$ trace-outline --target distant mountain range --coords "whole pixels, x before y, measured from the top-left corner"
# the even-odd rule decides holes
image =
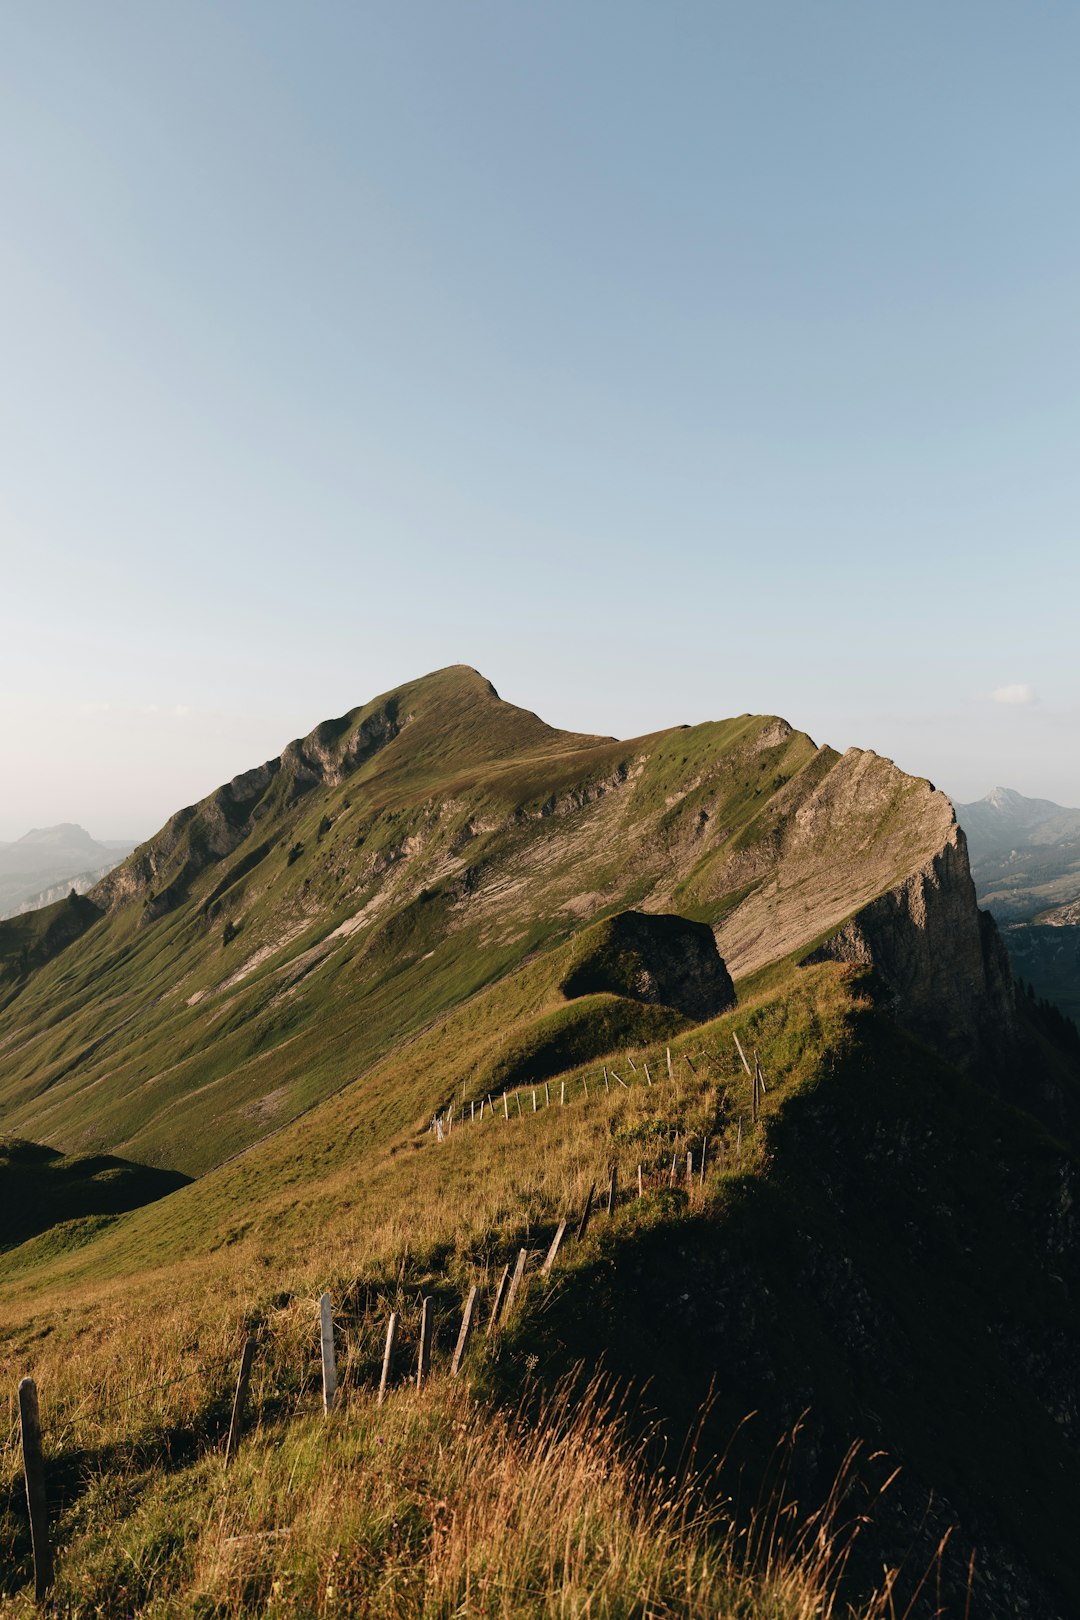
[[[1016,973],[1032,984],[1037,994],[1055,1002],[1074,1019],[1080,1019],[1080,809],[1067,808],[1047,800],[1028,798],[1011,789],[997,787],[975,804],[955,804],[957,817],[968,838],[971,867],[979,902],[992,913],[1001,927]]]
[[[80,826],[68,822],[33,830],[14,842],[0,842],[0,918],[16,915],[51,903],[65,897],[73,889],[78,893],[84,893],[118,864],[135,846],[132,840],[96,840]]]

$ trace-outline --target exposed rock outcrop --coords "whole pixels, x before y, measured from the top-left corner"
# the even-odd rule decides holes
[[[996,1044],[1013,1029],[1014,991],[1007,955],[992,917],[978,910],[963,831],[954,823],[940,852],[893,888],[868,903],[806,959],[812,961],[830,959],[861,963],[872,968],[890,1011],[908,1029],[947,1057],[963,1061],[992,1052]]]
[[[583,952],[560,986],[569,999],[604,992],[671,1007],[696,1021],[713,1018],[736,1004],[735,989],[709,926],[679,916],[643,913],[629,909],[594,926],[586,935]]]

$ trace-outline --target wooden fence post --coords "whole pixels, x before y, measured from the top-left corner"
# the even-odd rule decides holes
[[[19,1383],[20,1431],[26,1492],[31,1529],[35,1579],[35,1598],[38,1603],[44,1601],[53,1579],[52,1558],[49,1536],[47,1501],[41,1434],[40,1415],[36,1384],[33,1378],[25,1377]]]
[[[532,1106],[534,1114],[537,1110],[537,1098],[536,1089],[532,1088]]]
[[[490,1336],[496,1329],[503,1309],[510,1280],[510,1265],[508,1262],[504,1267],[497,1288],[494,1302],[486,1334]]]
[[[652,1084],[651,1075],[649,1069],[648,1061],[644,1061],[644,1071],[647,1083],[650,1087]]]
[[[742,1116],[740,1115],[738,1120],[737,1137],[737,1154],[739,1162],[741,1162],[742,1152]]]
[[[628,1052],[627,1054],[627,1060],[632,1070],[636,1071],[637,1066],[634,1061],[632,1057]]]
[[[586,1101],[589,1095],[588,1088],[587,1079],[583,1074],[582,1081],[584,1089],[584,1094]]]
[[[521,1283],[527,1260],[527,1252],[524,1248],[519,1251],[518,1257],[508,1290],[504,1307],[504,1315],[508,1315],[513,1304]]]
[[[693,1173],[692,1150],[688,1150],[686,1160],[687,1193],[692,1195],[693,1187]]]
[[[541,1267],[541,1274],[546,1275],[550,1273],[563,1238],[567,1223],[566,1216],[560,1222],[556,1230],[546,1257]]]
[[[563,1080],[560,1085],[560,1105],[565,1105],[565,1080]]]
[[[427,1296],[423,1299],[422,1308],[420,1339],[418,1351],[416,1384],[418,1391],[429,1374],[433,1331],[433,1300],[431,1296]]]
[[[472,1286],[464,1309],[461,1326],[451,1365],[451,1376],[457,1376],[467,1350],[473,1327],[478,1289],[477,1285]]]
[[[640,1200],[643,1196],[643,1185],[642,1166],[639,1162],[637,1169],[637,1175],[638,1197]]]
[[[755,1061],[755,1069],[762,1095],[766,1094],[767,1090],[764,1073],[761,1068],[756,1048],[754,1053]]]
[[[706,1158],[708,1141],[707,1137],[703,1137],[703,1141],[700,1172],[700,1182],[703,1188],[705,1179]]]
[[[522,1118],[522,1110],[519,1090],[515,1094],[518,1116]]]
[[[504,1106],[504,1117],[508,1122],[509,1115],[507,1094],[504,1088],[503,1098]]]
[[[666,1049],[666,1057],[667,1069],[669,1081],[673,1079],[673,1072],[670,1045]]]
[[[613,1213],[617,1192],[617,1168],[614,1164],[612,1165],[607,1205],[607,1212],[609,1216]]]
[[[585,1235],[591,1214],[595,1192],[595,1182],[590,1185],[586,1202],[576,1232],[576,1240],[580,1241]]]
[[[254,1336],[248,1336],[243,1347],[237,1383],[235,1389],[224,1462],[226,1469],[238,1445],[249,1381],[251,1367],[257,1347],[257,1342]]]
[[[737,1034],[733,1031],[733,1037],[736,1048],[744,1069],[748,1076],[752,1079],[752,1073],[738,1038]]]
[[[669,1186],[674,1188],[675,1182],[675,1176],[677,1157],[677,1149],[673,1153],[672,1163],[669,1175]]]
[[[387,1329],[383,1361],[378,1394],[378,1405],[383,1404],[388,1384],[396,1342],[399,1319],[398,1314],[395,1310],[390,1316]]]
[[[550,1091],[548,1082],[545,1082],[544,1086],[545,1094],[545,1106],[550,1107]]]
[[[324,1414],[329,1414],[334,1405],[337,1385],[333,1327],[332,1307],[329,1295],[324,1292],[319,1301],[320,1331]]]

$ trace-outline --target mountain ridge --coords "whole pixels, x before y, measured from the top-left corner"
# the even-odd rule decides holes
[[[80,1149],[94,1146],[192,1170],[204,1167],[163,1123],[196,1117],[207,1089],[235,1096],[228,1152],[255,1136],[271,1091],[278,1114],[311,1105],[319,1084],[288,1061],[292,1035],[313,1019],[336,981],[352,985],[372,1014],[368,1032],[354,1043],[358,1062],[398,1031],[395,1001],[415,1020],[460,993],[463,961],[476,989],[534,948],[615,910],[676,913],[712,927],[720,953],[736,980],[801,950],[872,963],[897,1013],[925,1038],[972,1057],[984,1034],[1009,1025],[1010,989],[975,907],[962,836],[946,796],[871,751],[822,749],[777,716],[747,716],[625,740],[556,731],[530,712],[501,702],[490,682],[466,666],[450,666],[352,709],[177,814],[88,894],[99,915],[55,963],[19,977],[17,948],[0,946],[0,993],[14,1012],[34,1010],[22,1065],[56,1053],[31,1087],[0,1045],[0,1101],[20,1133]],[[965,964],[963,995],[940,996],[925,951],[931,935]],[[357,1023],[337,1001],[328,1008],[344,1063]],[[182,1057],[164,1063],[152,1032],[163,1018]],[[129,1013],[119,1020],[96,1012],[108,982]],[[143,1005],[131,1001],[134,958],[148,965]],[[70,974],[76,974],[78,1011],[65,1017]],[[85,909],[51,937],[66,937],[91,915]]]

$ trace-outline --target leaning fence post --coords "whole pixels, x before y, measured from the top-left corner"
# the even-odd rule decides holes
[[[546,1275],[550,1273],[563,1238],[568,1220],[564,1217],[560,1222],[556,1230],[546,1257],[541,1267],[541,1274]]]
[[[51,1549],[49,1539],[47,1502],[41,1435],[40,1415],[36,1384],[33,1378],[25,1377],[20,1382],[18,1392],[19,1397],[21,1441],[27,1500],[30,1520],[35,1577],[35,1599],[39,1602],[44,1600],[53,1578]]]
[[[617,1166],[612,1164],[607,1205],[607,1212],[610,1217],[613,1212],[617,1194]]]
[[[399,1318],[395,1310],[390,1316],[388,1323],[378,1396],[378,1405],[382,1404],[386,1394],[396,1342]]]
[[[237,1382],[235,1389],[224,1461],[224,1466],[227,1467],[238,1445],[249,1381],[251,1367],[257,1347],[257,1342],[254,1336],[248,1336],[243,1348]]]
[[[650,1074],[648,1062],[644,1060],[644,1071],[646,1079],[648,1085],[652,1086],[651,1074]]]
[[[510,1265],[508,1262],[504,1267],[498,1284],[486,1335],[490,1336],[496,1329],[504,1306],[510,1279]]]
[[[451,1376],[457,1375],[468,1347],[473,1327],[478,1289],[477,1285],[472,1286],[463,1313],[461,1326],[451,1365]]]
[[[416,1385],[420,1389],[430,1370],[433,1322],[433,1301],[431,1296],[426,1296],[423,1300],[422,1307],[420,1341],[418,1351]]]
[[[749,1078],[753,1078],[751,1071],[737,1034],[733,1031],[733,1040],[744,1069]]]
[[[707,1137],[703,1137],[702,1153],[700,1171],[700,1182],[703,1188],[705,1179],[706,1158],[708,1141]]]
[[[576,1240],[580,1241],[585,1235],[591,1214],[595,1192],[595,1182],[590,1185],[586,1202],[576,1232]]]
[[[673,1153],[672,1163],[669,1175],[669,1186],[674,1188],[675,1182],[675,1176],[677,1156],[677,1149]]]
[[[334,1345],[332,1307],[328,1293],[323,1292],[319,1302],[320,1324],[320,1339],[322,1370],[324,1414],[329,1414],[334,1405],[336,1392],[336,1366]]]
[[[503,1314],[508,1315],[520,1286],[527,1260],[527,1252],[523,1247],[519,1253],[507,1294]]]

